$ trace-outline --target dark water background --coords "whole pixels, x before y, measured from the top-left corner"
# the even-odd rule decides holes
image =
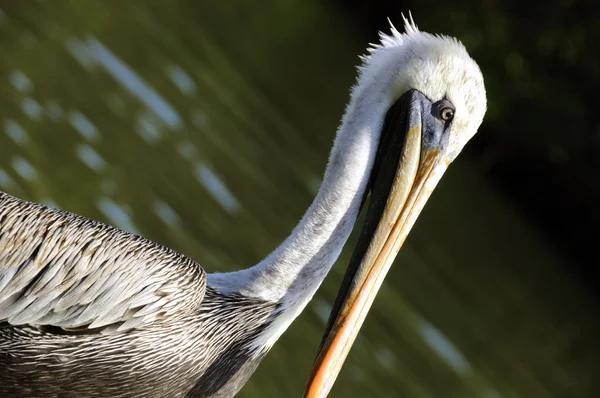
[[[195,258],[209,271],[230,271],[257,263],[289,233],[316,193],[334,134],[354,79],[357,58],[381,26],[381,12],[368,5],[301,1],[229,2],[173,1],[5,1],[0,1],[0,189],[19,197],[65,209],[145,236]],[[584,240],[594,238],[571,221],[572,208],[584,212],[577,202],[528,199],[538,186],[556,186],[543,162],[553,165],[570,184],[574,148],[598,144],[588,127],[586,92],[572,93],[545,74],[531,84],[525,77],[537,74],[526,53],[516,49],[506,52],[518,21],[505,10],[486,13],[470,8],[451,10],[444,4],[433,17],[425,3],[412,8],[422,30],[458,35],[482,65],[490,98],[489,117],[478,138],[452,166],[420,218],[383,287],[331,395],[335,397],[593,397],[599,394],[598,302],[585,273],[579,272],[586,253],[595,253]],[[240,397],[287,397],[301,394],[350,250],[346,250],[312,303],[274,347]],[[586,35],[573,27],[570,48],[550,33],[536,37],[540,52],[594,65],[595,56],[582,54]],[[553,99],[539,94],[550,83],[562,94]],[[533,153],[540,171],[522,160],[521,153]],[[598,214],[585,211],[580,224],[589,226]],[[547,114],[544,104],[559,102],[561,109]],[[588,167],[576,176],[585,182],[595,169]],[[594,192],[595,183],[581,183],[581,192]],[[401,25],[396,5],[390,12],[397,25]],[[564,76],[564,85],[577,81],[578,76]],[[503,133],[510,128],[522,129],[523,135]],[[558,134],[566,128],[573,132],[565,140]],[[559,116],[569,110],[570,125]],[[557,222],[548,219],[554,208]]]

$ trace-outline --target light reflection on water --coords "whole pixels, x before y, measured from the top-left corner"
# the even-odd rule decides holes
[[[160,200],[155,200],[153,204],[154,210],[157,215],[162,219],[165,224],[172,226],[179,226],[181,223],[181,219],[179,215],[169,204]]]
[[[14,156],[12,159],[12,169],[20,176],[25,180],[32,182],[36,179],[37,175],[37,171],[29,161],[24,158],[20,156]]]
[[[105,161],[91,146],[84,144],[79,144],[76,148],[76,152],[78,157],[89,167],[97,173],[101,174],[108,164]]]
[[[326,301],[321,298],[317,297],[318,298],[314,298],[310,305],[315,313],[324,325],[325,325],[329,317],[332,308],[332,304]]]
[[[129,215],[129,211],[122,206],[113,201],[111,198],[102,197],[98,199],[97,205],[104,215],[109,219],[111,224],[119,228],[130,232],[135,234],[140,235],[140,233],[134,225]]]
[[[6,171],[2,169],[0,169],[0,187],[1,187],[6,190],[10,190],[11,189],[16,185],[14,181]]]
[[[137,117],[134,128],[137,133],[149,144],[156,144],[160,142],[163,137],[158,123],[153,119],[155,118],[150,111],[144,111]]]
[[[191,77],[180,67],[176,65],[170,65],[167,70],[168,75],[172,81],[179,89],[182,93],[189,96],[193,96],[196,92],[197,87],[195,83]]]
[[[21,108],[24,114],[28,116],[28,117],[37,121],[41,118],[42,114],[42,108],[38,102],[32,98],[28,97],[23,99],[21,104]]]
[[[75,37],[68,37],[65,42],[65,47],[78,62],[88,71],[92,71],[94,67],[98,65],[98,61],[95,55],[85,43]]]
[[[438,330],[430,324],[423,321],[419,327],[419,332],[427,344],[443,359],[458,372],[462,374],[471,373],[471,367],[467,360],[447,338]]]
[[[71,16],[68,8],[49,22],[43,8],[31,8],[23,17],[41,28],[34,34],[0,11],[0,32],[19,44],[5,50],[7,73],[1,80],[0,188],[16,195],[98,219],[128,231],[148,237],[198,259],[209,271],[227,271],[256,263],[285,237],[317,191],[340,110],[347,99],[358,44],[346,52],[329,51],[331,59],[312,57],[302,49],[320,46],[322,36],[341,43],[356,41],[351,29],[341,29],[315,14],[299,27],[291,23],[275,35],[291,49],[284,58],[267,42],[247,41],[262,28],[233,22],[234,16],[184,23],[194,13],[178,12],[166,4],[158,12],[141,3],[131,9],[113,8],[114,19],[97,24],[93,13],[82,14],[74,2]],[[575,372],[566,363],[564,350],[539,345],[537,336],[566,347],[578,338],[583,318],[571,308],[585,308],[583,298],[564,312],[521,271],[537,263],[547,277],[562,281],[564,300],[579,300],[557,270],[561,261],[525,234],[519,220],[480,183],[481,177],[465,166],[456,165],[435,194],[390,275],[331,396],[364,396],[549,397],[560,391],[585,391],[594,382],[583,358]],[[299,396],[311,365],[348,255],[348,249],[307,310],[271,352],[242,396]],[[530,334],[498,333],[499,318],[526,307],[532,324]],[[527,252],[526,261],[504,255],[506,249],[495,230],[509,231]],[[298,64],[311,71],[332,70],[348,78],[313,75],[311,88],[293,67]],[[272,20],[288,18],[290,10],[272,9]],[[147,37],[149,25],[163,33]],[[554,325],[570,325],[569,336]],[[72,21],[85,18],[87,30]],[[139,15],[146,15],[152,22],[140,22]],[[250,57],[246,51],[249,43],[255,46]],[[231,40],[219,34],[231,30]],[[541,305],[533,306],[532,295]]]
[[[97,142],[100,138],[100,134],[95,126],[82,112],[77,110],[72,110],[69,114],[68,118],[70,123],[75,129],[86,141],[91,142]]]
[[[220,178],[207,166],[203,164],[197,164],[195,168],[194,174],[196,178],[206,189],[212,197],[216,199],[219,204],[229,213],[236,213],[239,209],[239,203],[228,189]]]
[[[126,64],[116,56],[100,42],[93,37],[88,40],[88,46],[97,56],[98,60],[113,77],[141,102],[149,108],[168,126],[173,129],[178,128],[182,123],[181,118],[176,110],[159,94],[142,79]]]
[[[63,111],[61,107],[55,102],[51,100],[47,102],[46,108],[46,112],[48,117],[55,122],[60,120],[63,116]]]
[[[18,70],[13,70],[9,76],[9,80],[12,85],[18,90],[23,93],[30,91],[32,87],[32,83],[30,79],[22,72]]]
[[[28,140],[27,132],[22,128],[19,124],[12,120],[8,119],[9,120],[5,120],[4,126],[4,130],[7,136],[11,138],[16,144],[20,146],[24,146]]]

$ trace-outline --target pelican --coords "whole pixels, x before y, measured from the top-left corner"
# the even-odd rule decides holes
[[[390,35],[381,34],[381,43],[371,47],[362,62],[351,97],[336,136],[321,187],[304,216],[283,243],[259,263],[247,269],[226,273],[207,273],[196,261],[149,240],[71,213],[50,208],[0,193],[0,397],[232,397],[240,390],[279,337],[308,304],[339,255],[369,194],[366,222],[331,315],[326,334],[305,393],[307,397],[326,397],[391,263],[444,171],[480,126],[487,106],[482,73],[457,39],[420,32],[411,17],[401,34],[392,26]]]

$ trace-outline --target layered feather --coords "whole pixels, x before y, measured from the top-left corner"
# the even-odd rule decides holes
[[[21,200],[0,192],[0,320],[15,325],[43,325],[59,327],[65,330],[97,330],[103,333],[126,331],[162,318],[190,313],[198,308],[203,299],[206,285],[205,273],[199,264],[185,256],[148,240],[86,218]]]

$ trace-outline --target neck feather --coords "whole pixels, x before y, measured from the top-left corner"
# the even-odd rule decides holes
[[[259,263],[247,269],[229,273],[214,273],[208,275],[208,284],[224,294],[236,293],[278,303],[278,310],[274,313],[268,327],[251,343],[256,352],[267,351],[307,305],[337,259],[352,230],[358,215],[361,202],[366,190],[376,155],[386,113],[393,103],[394,97],[389,91],[390,82],[385,79],[366,79],[363,73],[362,83],[355,88],[335,140],[321,187],[315,199],[299,223],[281,245]]]
[[[312,297],[337,259],[352,230],[358,215],[361,202],[366,190],[375,158],[386,112],[392,104],[393,98],[384,90],[390,83],[381,80],[375,83],[370,79],[354,89],[352,98],[337,134],[321,187],[315,199],[299,223],[283,243],[262,261],[253,267],[238,272],[209,274],[207,283],[224,293],[238,292],[245,295],[279,303],[283,309],[295,309],[298,314]]]

